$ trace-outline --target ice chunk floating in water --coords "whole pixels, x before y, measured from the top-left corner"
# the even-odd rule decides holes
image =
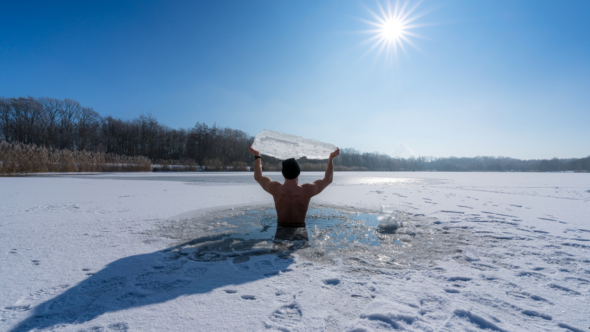
[[[381,206],[381,215],[377,218],[379,221],[379,228],[382,233],[393,233],[399,228],[403,227],[403,222],[397,216],[396,211],[393,206],[389,205]]]
[[[274,157],[279,159],[300,158],[305,157],[309,159],[328,159],[330,153],[336,150],[336,146],[332,144],[320,142],[312,139],[305,139],[299,136],[286,134],[269,130],[266,130],[256,135],[253,145],[253,148],[262,154]]]

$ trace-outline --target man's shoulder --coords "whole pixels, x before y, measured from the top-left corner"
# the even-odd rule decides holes
[[[313,192],[317,186],[313,183],[306,183],[300,186],[303,192]]]
[[[284,185],[283,184],[283,183],[276,181],[271,181],[266,185],[273,188],[278,188]]]

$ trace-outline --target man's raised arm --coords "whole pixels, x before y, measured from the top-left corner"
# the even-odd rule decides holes
[[[333,174],[334,170],[333,163],[333,159],[338,156],[340,152],[339,147],[335,151],[330,154],[327,168],[325,174],[324,179],[317,180],[312,184],[308,184],[304,185],[310,192],[311,196],[314,196],[322,192],[328,185],[332,183],[333,179]]]
[[[263,176],[262,172],[262,168],[260,155],[259,151],[255,150],[251,146],[248,151],[256,157],[254,169],[254,178],[261,186],[264,190],[272,194],[272,190],[274,186],[277,182],[271,180],[270,178]]]

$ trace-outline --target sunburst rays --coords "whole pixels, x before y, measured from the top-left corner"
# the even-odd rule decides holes
[[[362,21],[374,27],[373,29],[362,31],[373,35],[364,42],[373,44],[365,55],[370,53],[378,48],[377,56],[385,55],[386,59],[397,61],[400,50],[408,57],[406,44],[418,50],[419,49],[410,37],[424,38],[411,30],[425,25],[414,22],[419,18],[425,15],[425,13],[417,14],[415,12],[420,3],[416,3],[413,7],[409,7],[409,0],[402,3],[399,0],[394,3],[388,1],[383,5],[377,1],[377,12],[366,7],[367,11],[371,14],[374,20],[359,19]]]

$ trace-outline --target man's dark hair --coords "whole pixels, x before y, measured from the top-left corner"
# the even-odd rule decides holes
[[[285,178],[290,180],[298,177],[300,173],[300,169],[299,165],[295,159],[293,158],[289,158],[291,159],[284,160],[282,163],[282,173]]]

